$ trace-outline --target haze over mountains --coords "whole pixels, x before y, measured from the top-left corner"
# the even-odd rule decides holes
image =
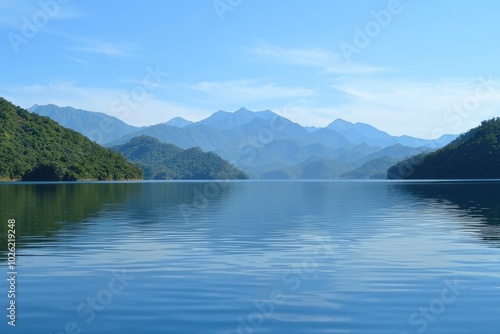
[[[383,178],[388,168],[398,161],[412,155],[430,151],[446,145],[458,136],[452,135],[445,135],[435,140],[420,139],[408,136],[392,136],[367,124],[349,122],[339,118],[324,128],[304,127],[269,110],[255,112],[242,108],[234,112],[218,111],[209,117],[198,122],[193,122],[177,117],[165,123],[140,128],[129,125],[114,117],[105,114],[52,105],[41,106],[35,105],[29,110],[41,115],[48,116],[62,125],[71,128],[108,147],[124,144],[137,136],[149,136],[185,149],[197,146],[206,151],[213,151],[245,172],[252,178],[308,179],[355,178]]]

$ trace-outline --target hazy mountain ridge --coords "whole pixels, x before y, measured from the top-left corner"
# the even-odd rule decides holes
[[[373,159],[366,162],[357,168],[348,172],[341,174],[339,178],[346,179],[385,179],[386,177],[388,168],[389,168],[400,160],[396,158],[392,158],[387,156],[377,158]]]
[[[341,119],[337,119],[324,128],[306,128],[283,117],[269,110],[255,112],[242,108],[234,112],[218,111],[207,118],[198,122],[191,122],[179,117],[164,123],[141,128],[105,143],[107,147],[125,144],[135,137],[147,136],[159,139],[161,142],[170,143],[185,149],[199,147],[206,151],[212,151],[243,170],[253,178],[259,178],[283,169],[292,168],[294,172],[287,172],[283,174],[301,178],[308,173],[295,172],[312,161],[321,161],[330,166],[327,170],[338,169],[330,175],[338,175],[353,170],[370,160],[383,157],[402,159],[420,152],[444,145],[456,137],[452,135],[444,136],[436,140],[427,140],[404,136],[392,136],[370,125],[362,123],[352,123]]]
[[[385,147],[398,144],[411,147],[417,147],[426,146],[431,148],[441,147],[457,137],[453,135],[444,135],[437,139],[433,140],[429,140],[403,135],[405,136],[393,136],[368,124],[362,123],[353,123],[340,119],[338,119],[328,125],[327,129],[334,130],[351,142],[357,144],[369,142],[371,145]]]
[[[27,110],[33,112],[41,116],[46,116],[57,122],[63,126],[79,132],[90,139],[100,144],[103,144],[122,137],[130,133],[140,130],[140,127],[131,126],[117,118],[104,113],[88,111],[69,107],[59,107],[52,104],[40,106],[36,104]]]
[[[241,108],[233,113],[220,110],[213,114],[209,117],[197,123],[202,124],[208,125],[220,130],[225,130],[239,126],[247,124],[257,118],[265,120],[273,119],[278,116],[269,110],[254,112],[250,111],[245,108]]]
[[[181,117],[175,117],[170,120],[167,122],[163,124],[171,126],[179,127],[181,128],[191,124],[193,124],[193,122],[191,121],[189,121]]]

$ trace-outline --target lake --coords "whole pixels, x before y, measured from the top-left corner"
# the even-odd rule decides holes
[[[380,181],[237,181],[231,182],[165,182],[0,184],[0,243],[1,249],[0,270],[5,279],[0,282],[0,301],[3,306],[0,327],[1,333],[222,333],[381,333],[385,334],[432,333],[498,333],[500,326],[500,182],[456,181],[410,182]],[[8,282],[8,219],[15,219],[15,282]],[[15,300],[15,329],[7,324],[10,300]],[[11,283],[15,283],[15,298],[7,298]]]

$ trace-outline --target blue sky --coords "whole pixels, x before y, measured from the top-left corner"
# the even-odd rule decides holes
[[[407,134],[425,138],[435,138],[444,133],[461,133],[477,125],[482,120],[499,115],[500,97],[500,24],[498,20],[500,1],[407,0],[374,1],[288,0],[228,0],[154,1],[0,0],[0,27],[1,69],[0,95],[23,107],[49,103],[108,113],[134,125],[146,125],[164,122],[178,115],[195,122],[219,110],[233,111],[243,107],[254,111],[268,109],[303,125],[325,126],[337,118],[355,122],[364,122],[395,135]]]

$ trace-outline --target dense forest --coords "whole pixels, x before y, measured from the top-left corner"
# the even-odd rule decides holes
[[[147,136],[140,136],[132,139],[125,144],[112,147],[112,149],[120,153],[131,161],[139,164],[143,169],[145,179],[163,180],[168,179],[184,180],[205,179],[248,179],[247,175],[213,152],[204,152],[198,147],[187,149],[183,149],[175,145],[160,142],[158,139]]]
[[[494,119],[483,121],[480,126],[475,128],[460,136],[455,140],[441,149],[430,153],[414,156],[399,163],[389,169],[387,175],[387,179],[496,179],[500,178],[500,118],[494,118]]]
[[[99,145],[77,132],[63,127],[49,118],[32,113],[16,106],[0,97],[0,180],[51,181],[99,180],[142,179],[142,170],[138,166],[131,163],[118,153]]]

